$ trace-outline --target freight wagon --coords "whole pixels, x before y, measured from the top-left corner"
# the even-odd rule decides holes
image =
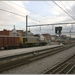
[[[5,36],[0,36],[0,48],[4,47],[2,48],[6,49],[10,49],[19,47],[20,42],[19,41],[19,37],[15,37]]]

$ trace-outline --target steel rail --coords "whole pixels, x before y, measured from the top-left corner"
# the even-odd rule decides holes
[[[58,69],[60,73],[62,67],[67,66],[67,64],[63,63],[65,64],[63,64],[56,69],[49,73],[52,73],[50,74],[57,73],[58,73]]]
[[[65,62],[71,59],[72,57],[75,56],[75,54],[72,54],[71,56],[67,57],[66,59],[61,61],[60,63],[57,64],[58,64],[47,70],[45,72],[43,72],[43,74],[63,74],[63,72],[66,68],[73,64],[67,64]],[[68,71],[67,73],[69,73]],[[60,65],[62,65],[60,66]],[[65,64],[66,64],[66,65]],[[61,70],[60,70],[61,69]],[[70,70],[69,70],[70,71]]]
[[[65,74],[68,70],[68,69],[72,67],[72,64],[68,64],[65,66],[60,68],[64,68],[62,69],[57,73],[60,74]]]
[[[71,66],[73,67],[65,74],[70,74],[71,72],[75,67],[75,65]]]

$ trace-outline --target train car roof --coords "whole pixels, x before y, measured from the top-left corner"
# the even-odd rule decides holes
[[[0,37],[20,37],[18,36],[10,36],[4,35],[0,35]]]
[[[22,38],[37,38],[39,37],[33,36],[25,36]]]

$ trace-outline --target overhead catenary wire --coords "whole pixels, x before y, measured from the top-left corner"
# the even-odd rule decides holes
[[[34,19],[29,16],[30,19],[40,22],[39,20]],[[25,8],[21,6],[21,7],[25,9]],[[13,3],[12,1],[11,3]],[[18,5],[17,3],[16,5]]]
[[[28,20],[29,19],[30,19],[40,22],[44,22],[39,20],[34,19],[29,16]]]
[[[14,14],[15,15],[26,18],[26,16],[20,14],[14,13],[14,12],[3,9],[0,8],[1,11],[3,11]],[[30,18],[30,19],[31,19],[39,22],[40,21],[32,18]]]
[[[65,16],[66,12],[65,14],[60,13],[61,12],[60,11],[54,8],[56,11],[57,11],[61,14]],[[48,5],[53,8],[51,5],[44,0],[44,2]],[[61,10],[63,11],[62,8]],[[70,17],[71,17],[71,16],[70,15]],[[74,19],[74,18],[73,17],[73,19]]]
[[[10,1],[12,3],[22,8],[27,9],[27,10],[32,12],[36,14],[38,14],[43,17],[45,18],[48,17],[43,15],[42,15],[38,13],[27,8],[17,4]],[[46,18],[48,19],[50,20],[50,18]]]
[[[60,3],[65,9],[65,11],[71,15],[71,14],[68,9],[67,9],[62,1]]]
[[[22,15],[27,15],[25,13],[9,5],[3,2],[1,3],[3,3],[19,11],[20,12],[24,14]],[[29,16],[29,15],[27,16],[31,18],[30,19],[37,21],[40,21],[35,19],[34,19]]]
[[[75,14],[75,12],[67,1],[66,2],[68,5],[73,11]]]
[[[44,1],[46,4],[53,8],[50,4],[45,1]],[[60,12],[60,11],[54,8],[54,9],[60,13],[60,14],[65,15],[61,13]]]
[[[43,21],[37,20],[37,19],[33,19],[31,16],[28,15],[29,19],[35,20],[34,21],[42,22]],[[22,17],[24,17],[23,15],[20,14],[17,14],[15,13],[15,15],[17,15]],[[27,15],[21,11],[15,8],[14,9],[18,10],[19,11],[22,12],[24,15]],[[13,7],[3,2],[1,2],[13,8]],[[12,3],[19,6],[18,4],[16,4],[10,1]],[[24,7],[20,6],[21,7],[25,9]],[[12,12],[13,15],[14,13]],[[26,16],[25,17],[26,17]]]
[[[10,1],[12,3],[20,7],[28,10],[32,12],[37,14],[37,13],[29,9],[17,4]]]
[[[26,16],[21,15],[10,11],[10,13],[20,16],[26,18]],[[41,21],[33,19],[31,19],[39,22]],[[3,11],[5,11],[4,9]],[[7,9],[6,11],[8,11]]]
[[[70,17],[74,20],[75,20],[75,18],[74,18],[70,15],[60,6],[53,0],[52,0],[53,2],[54,3],[61,9]]]
[[[22,13],[24,14],[22,15],[27,15],[25,13],[13,7],[12,6],[12,5],[7,4],[1,1],[1,3],[3,3],[7,5],[7,6],[11,6],[10,7],[15,9]]]
[[[15,15],[17,15],[25,18],[26,16],[15,13],[14,12],[3,9],[0,8],[1,11],[3,11],[14,14]]]

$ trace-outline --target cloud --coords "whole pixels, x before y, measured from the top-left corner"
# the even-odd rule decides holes
[[[22,16],[15,15],[16,14],[8,13],[8,12],[2,11],[0,10],[0,25],[7,25],[7,27],[6,28],[8,28],[8,25],[12,26],[11,25],[16,25],[20,23],[21,24],[21,22],[24,22],[25,23],[26,20],[26,17],[22,17],[23,16],[29,15],[31,13],[27,9],[25,9],[25,6],[24,6],[22,1],[13,1],[11,2],[11,1],[0,1],[0,8],[18,14],[22,15]],[[16,5],[15,4],[19,4],[20,6]],[[21,25],[18,26],[18,27],[21,27]],[[13,3],[15,3],[14,5]],[[20,6],[22,6],[21,8]],[[24,7],[23,9],[22,7]],[[4,29],[2,28],[2,29]],[[12,28],[11,29],[12,29]]]
[[[73,22],[75,21],[71,18],[62,10],[54,4],[53,3],[53,8],[48,9],[48,12],[46,9],[46,12],[42,12],[42,13],[41,15],[39,10],[39,14],[35,14],[38,12],[32,14],[32,12],[26,9],[25,3],[28,4],[30,4],[30,1],[0,1],[0,8],[3,9],[16,13],[22,15],[20,16],[16,15],[3,11],[0,10],[0,25],[1,29],[5,29],[4,28],[5,25],[5,28],[10,29],[12,29],[13,25],[15,25],[16,29],[20,29],[23,30],[21,29],[25,30],[26,23],[26,15],[28,15],[28,25],[45,24],[59,23],[62,22],[60,23],[65,22]],[[41,31],[40,32],[40,27],[31,28],[31,31],[34,33],[41,33],[39,32],[43,33],[46,33],[55,34],[55,33],[54,29],[53,32],[52,30],[52,26],[45,26],[47,27],[42,27]],[[72,17],[75,18],[75,11],[74,13],[75,9],[75,2],[73,1],[67,1],[71,7],[71,9],[65,1],[62,1],[62,2],[69,12]],[[64,26],[64,25],[62,26],[64,31],[70,31],[65,29],[70,29],[70,26],[72,25],[66,25]],[[61,3],[58,2],[58,1],[54,1],[56,2],[62,7],[63,7],[64,10],[66,10],[65,7],[62,6]],[[37,10],[35,5],[35,10],[33,10],[35,12]],[[75,27],[75,26],[73,26],[73,31]],[[46,4],[47,5],[46,3],[45,8],[47,8]],[[53,27],[53,28],[57,27],[55,26]],[[51,3],[53,2],[51,1],[50,1]],[[33,9],[29,8],[31,10]],[[48,13],[48,14],[45,13],[49,12]],[[24,16],[25,16],[25,17],[21,17]],[[40,8],[39,9],[40,11]]]
[[[62,10],[56,6],[53,6],[53,8],[52,9],[50,9],[50,14],[52,14],[52,16],[48,16],[46,17],[42,20],[41,21],[42,21],[41,24],[42,24],[42,22],[46,24],[48,24],[48,23],[51,24],[51,23],[64,23],[64,22],[74,22],[74,20]],[[72,1],[71,4],[70,4],[70,1],[68,3],[71,5],[71,8],[65,2],[63,2],[65,6],[65,4],[68,11],[70,11],[70,12],[68,12],[70,15],[75,18],[74,16],[75,14],[73,10],[75,10],[75,2]],[[55,32],[50,30],[49,31],[46,30],[48,29],[48,26],[45,27],[45,29],[43,27],[41,31],[39,30],[39,28],[36,28],[34,29],[34,28],[32,30],[34,33],[45,33],[47,32],[51,34],[55,34]],[[68,33],[67,32],[69,32],[71,30],[71,25],[69,24],[68,25],[58,25],[58,26],[62,26],[63,27],[63,31],[66,32],[65,34],[68,35]],[[72,30],[74,31],[75,26],[73,26],[73,29]],[[36,16],[37,19],[39,17],[38,15]],[[54,28],[57,26],[54,26]],[[57,9],[56,11],[55,9]],[[66,9],[63,9],[66,10]],[[73,8],[71,9],[71,8]],[[72,9],[74,9],[72,10]],[[59,10],[57,11],[57,10]],[[61,5],[61,4],[60,4]],[[65,7],[64,7],[65,8]],[[59,11],[59,12],[58,12]],[[71,13],[71,14],[70,14]],[[40,17],[41,18],[41,17]],[[73,24],[74,25],[74,24]],[[35,31],[35,32],[34,32]],[[64,34],[64,33],[63,33]],[[74,35],[73,36],[74,36]]]

